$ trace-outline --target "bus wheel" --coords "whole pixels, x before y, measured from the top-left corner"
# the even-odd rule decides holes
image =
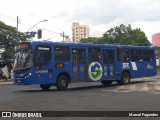
[[[125,72],[122,74],[121,81],[118,81],[118,84],[122,85],[126,85],[130,83],[130,74],[127,72]]]
[[[51,86],[51,84],[40,84],[40,86],[44,91],[48,91]]]
[[[57,83],[57,89],[61,91],[63,91],[67,89],[68,87],[68,82],[69,84],[67,77],[65,76],[61,76],[61,74],[58,78]]]
[[[110,80],[106,81],[101,81],[101,82],[104,86],[108,86],[112,84],[112,81],[108,81]]]

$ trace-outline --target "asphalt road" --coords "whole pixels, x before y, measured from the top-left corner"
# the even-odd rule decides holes
[[[111,86],[107,87],[103,87],[100,83],[76,83],[70,84],[68,90],[63,92],[57,91],[56,87],[52,87],[50,91],[42,91],[38,85],[26,86],[19,86],[10,84],[0,85],[0,111],[160,111],[160,76],[158,72],[158,75],[150,78],[134,79],[131,84],[122,86],[118,86],[116,83]],[[76,118],[77,120],[82,118]],[[101,119],[106,119],[104,118],[98,118]],[[57,119],[62,119],[61,117]],[[73,117],[69,119],[74,119]],[[93,119],[98,119],[97,117]],[[153,119],[158,119],[157,117]],[[87,119],[91,118],[84,118]],[[121,119],[123,118],[118,118]]]

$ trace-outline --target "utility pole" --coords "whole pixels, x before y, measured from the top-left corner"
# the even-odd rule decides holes
[[[18,35],[19,37],[18,33],[18,29],[19,21],[19,17],[17,15],[17,41],[19,41],[19,38]]]
[[[64,41],[64,36],[65,38],[64,32],[64,30],[62,34],[61,32],[60,34],[63,38],[63,43]]]

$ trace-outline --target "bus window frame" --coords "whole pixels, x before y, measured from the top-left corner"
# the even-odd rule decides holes
[[[150,49],[145,48],[143,49],[143,60],[144,62],[152,62],[154,60],[155,52],[154,52],[154,49],[150,48]],[[145,59],[144,57],[146,57]],[[152,52],[152,53],[149,53]],[[146,50],[146,51],[145,51]],[[145,51],[145,52],[144,52]],[[146,51],[147,51],[147,52]],[[149,52],[150,51],[150,52]],[[146,52],[146,53],[145,52]],[[147,58],[147,59],[146,59]]]
[[[53,51],[54,57],[54,61],[57,62],[70,62],[71,58],[71,53],[70,46],[62,45],[54,45],[54,53]],[[60,47],[63,48],[63,52],[61,49],[62,52],[61,56],[63,56],[63,59],[62,57],[57,59],[56,56],[57,52],[56,54],[55,51],[56,47]],[[67,54],[63,53],[65,51],[64,48],[67,48],[68,49]],[[64,60],[64,56],[65,56],[69,57],[68,58]],[[68,55],[69,56],[67,56],[67,55]]]
[[[101,53],[102,55],[101,48],[99,47],[88,47],[88,61],[91,62],[101,62],[102,60],[102,56]],[[90,51],[92,48],[92,54],[91,56]],[[96,54],[97,52],[98,49],[99,54]]]
[[[143,49],[141,48],[130,48],[130,58],[131,62],[134,62],[143,61]],[[139,53],[140,53],[140,54],[139,55]]]
[[[34,58],[34,65],[36,69],[42,69],[50,64],[52,60],[52,55],[53,57],[52,52],[52,46],[48,45],[40,45],[42,44],[39,45],[35,47]],[[40,54],[40,51],[43,52],[44,55],[44,52],[47,52],[47,50],[38,50],[38,47],[41,47],[44,48],[42,47],[46,48],[44,47],[49,48],[48,53],[49,51],[51,56],[49,61],[48,59],[48,61],[44,63],[39,61],[41,59],[36,58],[39,51]],[[41,57],[39,56],[39,58],[43,58]],[[43,57],[46,58],[48,57]],[[43,61],[45,61],[44,59]]]
[[[130,49],[128,48],[118,48],[116,49],[117,55],[116,53],[117,61],[122,62],[130,62],[131,60],[130,53]],[[121,53],[120,54],[120,52],[121,52]],[[123,52],[123,53],[122,54],[122,52]],[[128,53],[127,54],[127,52],[128,52]]]

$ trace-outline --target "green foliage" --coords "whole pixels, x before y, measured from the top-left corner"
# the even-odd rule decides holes
[[[99,39],[94,37],[90,37],[88,38],[84,38],[80,40],[80,43],[97,43],[95,42]]]
[[[119,26],[117,26],[108,30],[108,31],[103,34],[103,37],[99,38],[92,39],[90,38],[87,39],[87,38],[81,40],[81,43],[90,43],[107,44],[115,44],[126,45],[143,46],[147,46],[152,44],[148,41],[147,37],[146,37],[144,32],[140,30],[140,28],[133,29],[132,30],[131,25],[126,26],[122,24]]]
[[[18,32],[18,36],[17,37],[17,32],[16,28],[11,26],[7,25],[4,23],[0,21],[0,48],[5,48],[5,51],[2,55],[3,59],[9,59],[14,58],[14,48],[17,43],[21,41],[26,41],[26,38],[24,34],[20,32]]]

